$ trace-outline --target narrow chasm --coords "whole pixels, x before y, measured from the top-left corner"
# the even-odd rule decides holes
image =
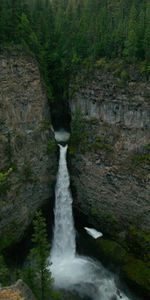
[[[65,100],[57,100],[51,103],[50,106],[51,114],[52,124],[55,132],[57,132],[63,130],[67,132],[70,132],[71,120],[71,114],[68,100],[67,99]]]

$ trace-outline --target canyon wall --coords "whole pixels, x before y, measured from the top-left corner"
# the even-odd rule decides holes
[[[38,208],[40,208],[52,195],[52,185],[55,179],[56,163],[56,159],[54,153],[48,154],[48,144],[53,138],[50,126],[50,114],[48,102],[44,90],[37,63],[31,55],[18,50],[11,50],[0,54],[0,130],[1,128],[0,140],[0,230],[1,246],[6,246],[10,244],[14,241],[20,240]]]
[[[150,82],[140,75],[135,67],[129,67],[118,74],[116,65],[108,70],[108,66],[97,69],[86,77],[82,73],[76,80],[72,87],[73,95],[70,99],[70,105],[73,118],[80,114],[82,119],[81,138],[80,144],[74,152],[71,160],[72,182],[76,196],[74,205],[87,216],[89,222],[102,231],[109,235],[116,236],[125,236],[132,225],[142,230],[149,231],[150,227],[150,121]]]

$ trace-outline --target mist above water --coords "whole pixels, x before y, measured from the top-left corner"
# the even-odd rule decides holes
[[[67,142],[68,141],[70,137],[70,133],[65,131],[66,130],[62,129],[58,131],[55,131],[54,136],[55,134],[55,139],[58,143],[63,142]]]
[[[56,187],[55,190],[55,212],[54,234],[50,259],[51,264],[49,268],[52,273],[55,287],[77,292],[81,296],[87,296],[94,300],[131,300],[131,297],[126,296],[123,291],[119,290],[116,283],[115,276],[105,269],[99,262],[88,257],[80,256],[76,253],[75,235],[75,231],[72,210],[72,201],[73,201],[70,189],[70,179],[67,167],[66,155],[68,146],[62,147],[64,146],[59,145],[60,149],[60,155],[59,164]]]

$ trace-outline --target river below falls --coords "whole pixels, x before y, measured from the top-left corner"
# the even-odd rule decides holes
[[[93,300],[133,300],[136,299],[127,292],[127,291],[120,288],[117,277],[109,271],[98,261],[87,256],[79,255],[76,248],[76,233],[73,216],[72,205],[73,200],[70,188],[70,178],[67,163],[67,157],[66,159],[68,145],[64,146],[59,145],[60,151],[59,165],[55,190],[55,198],[54,221],[54,228],[52,246],[49,258],[49,269],[51,272],[54,279],[54,287],[78,293],[80,297],[87,297]]]
[[[140,298],[134,295],[129,289],[124,282],[121,281],[119,276],[118,267],[114,267],[112,272],[112,267],[107,264],[107,268],[105,268],[98,258],[97,260],[96,254],[93,248],[93,242],[91,246],[89,241],[91,238],[81,226],[79,226],[76,232],[77,250],[78,255],[73,258],[67,257],[59,261],[57,261],[52,265],[50,269],[52,274],[55,278],[55,282],[54,286],[56,289],[65,290],[67,295],[67,292],[71,293],[72,299],[77,300],[83,299],[84,300],[120,300],[118,299],[127,300],[139,300]],[[65,300],[71,299],[66,296]]]

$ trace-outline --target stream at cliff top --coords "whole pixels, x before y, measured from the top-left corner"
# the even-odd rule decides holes
[[[51,253],[49,258],[50,264],[49,268],[54,279],[54,286],[59,289],[63,289],[75,292],[84,297],[88,297],[88,299],[99,300],[132,300],[131,296],[127,296],[124,291],[120,290],[116,282],[114,275],[103,267],[101,263],[86,256],[81,256],[76,253],[75,230],[72,209],[72,201],[73,201],[70,189],[70,179],[67,164],[66,155],[68,146],[63,146],[59,145],[60,149],[60,155],[57,179],[55,190],[55,208],[54,215],[55,213],[54,233]]]

